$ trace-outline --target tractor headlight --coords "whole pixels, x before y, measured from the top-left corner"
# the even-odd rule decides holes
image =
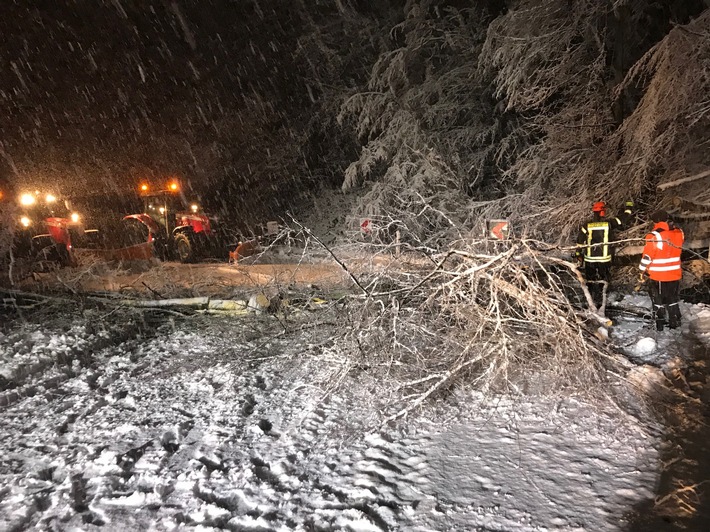
[[[54,203],[56,200],[56,196],[55,196],[52,194],[47,194],[45,197],[46,204],[47,203]]]
[[[20,222],[22,226],[26,228],[30,226],[31,224],[31,220],[30,218],[26,216],[22,216],[20,219]]]
[[[80,220],[80,216],[78,213],[74,212],[72,214],[71,212],[70,218],[73,224],[74,223],[78,223]]]
[[[20,204],[24,206],[28,206],[33,205],[36,201],[36,199],[34,195],[27,193],[26,194],[22,194],[20,197]]]

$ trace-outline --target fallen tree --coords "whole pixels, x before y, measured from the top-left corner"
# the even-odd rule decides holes
[[[350,306],[349,322],[333,349],[347,349],[353,368],[375,371],[384,386],[405,392],[391,395],[403,398],[389,414],[392,418],[405,415],[428,399],[446,394],[459,385],[494,392],[557,393],[563,390],[595,390],[608,376],[607,372],[622,373],[629,363],[615,353],[605,341],[608,322],[598,311],[575,264],[545,253],[540,242],[528,240],[512,240],[504,243],[477,241],[465,245],[461,243],[441,253],[433,252],[424,257],[432,266],[389,270],[361,282],[367,291]]]

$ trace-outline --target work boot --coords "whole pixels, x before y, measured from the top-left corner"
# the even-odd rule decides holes
[[[674,329],[680,327],[681,323],[681,315],[678,303],[674,303],[669,305],[668,304],[669,326],[670,329]]]
[[[663,331],[664,324],[665,320],[665,310],[663,306],[653,304],[653,318],[655,322],[657,331]]]

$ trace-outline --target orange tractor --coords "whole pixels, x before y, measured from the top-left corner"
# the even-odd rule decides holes
[[[156,186],[146,183],[139,185],[139,193],[143,201],[143,213],[131,214],[123,218],[123,227],[126,243],[133,246],[152,244],[154,254],[164,260],[176,259],[186,263],[210,257],[226,258],[229,250],[234,248],[236,244],[231,244],[228,237],[217,226],[215,218],[208,216],[196,202],[187,202],[179,183],[173,179],[162,186]]]

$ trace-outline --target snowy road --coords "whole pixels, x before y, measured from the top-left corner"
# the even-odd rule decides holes
[[[289,354],[293,341],[266,338],[279,335],[274,322],[240,320],[237,334],[231,321],[209,319],[198,323],[154,323],[141,332],[139,326],[91,331],[85,324],[61,332],[24,324],[1,338],[5,361],[10,350],[14,363],[4,366],[5,380],[22,384],[3,393],[2,469],[4,476],[1,507],[4,529],[21,529],[30,524],[59,528],[107,525],[122,529],[171,529],[182,523],[244,530],[317,529],[366,524],[366,529],[390,529],[403,504],[417,501],[424,459],[404,441],[393,443],[373,434],[355,445],[362,418],[347,419],[348,407],[341,396],[327,396],[328,362]],[[201,329],[199,334],[184,330]]]
[[[253,531],[304,530],[398,531],[402,530],[626,530],[632,508],[653,498],[660,467],[660,428],[646,426],[608,406],[593,407],[573,400],[488,400],[462,392],[419,417],[395,426],[379,427],[372,391],[375,376],[353,370],[330,348],[328,324],[294,323],[288,335],[273,317],[240,318],[193,316],[184,318],[165,313],[130,314],[126,311],[90,309],[47,324],[43,318],[7,325],[0,337],[1,372],[0,415],[0,530],[172,530],[180,527]]]

